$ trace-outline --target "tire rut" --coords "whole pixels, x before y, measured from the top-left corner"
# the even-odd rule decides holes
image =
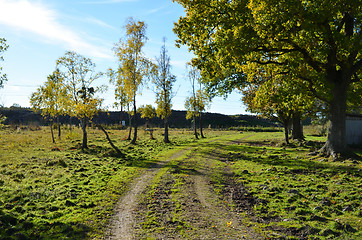
[[[145,171],[145,173],[132,181],[130,185],[131,188],[120,199],[116,205],[114,209],[115,214],[113,216],[110,221],[110,226],[103,239],[108,240],[130,240],[135,239],[134,234],[135,216],[134,212],[138,205],[140,197],[153,178],[162,167],[168,162],[181,156],[186,152],[191,149],[191,147],[179,151],[173,155],[165,161],[158,162],[155,166]]]

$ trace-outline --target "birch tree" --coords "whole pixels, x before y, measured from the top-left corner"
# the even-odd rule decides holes
[[[42,116],[50,121],[50,125],[52,140],[55,144],[55,140],[53,132],[53,124],[55,120],[57,120],[58,128],[58,136],[60,139],[61,133],[61,128],[60,124],[59,117],[65,114],[67,109],[69,105],[69,100],[68,95],[64,83],[64,79],[61,75],[58,69],[51,74],[47,77],[47,81],[41,86],[33,93],[30,98],[30,103],[33,109],[40,111]]]
[[[142,50],[147,40],[146,31],[147,25],[142,21],[137,21],[132,18],[129,18],[125,26],[126,32],[125,38],[120,40],[114,47],[114,51],[118,59],[119,64],[118,71],[118,78],[117,85],[121,84],[124,88],[126,95],[131,100],[133,111],[133,124],[134,132],[131,144],[135,144],[137,139],[137,113],[136,96],[141,93],[141,87],[145,82],[150,73],[152,66],[151,62],[145,57]]]
[[[88,148],[87,141],[87,126],[94,116],[96,114],[100,111],[103,100],[96,94],[105,91],[105,86],[93,87],[94,81],[102,76],[102,72],[95,72],[95,65],[91,59],[84,57],[76,52],[68,51],[65,55],[57,60],[57,66],[62,74],[64,79],[66,89],[69,95],[69,103],[67,112],[70,116],[74,116],[78,118],[80,122],[83,134],[82,149]]]

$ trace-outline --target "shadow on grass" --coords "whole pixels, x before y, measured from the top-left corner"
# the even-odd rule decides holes
[[[34,239],[38,240],[43,239],[72,239],[77,240],[86,238],[91,229],[83,224],[75,222],[71,223],[53,222],[49,222],[45,220],[32,221],[27,219],[19,218],[11,213],[6,213],[0,209],[0,239],[15,240],[30,240]]]
[[[209,143],[208,146],[214,151],[203,151],[203,153],[211,157],[217,158],[221,161],[236,161],[241,160],[246,161],[250,161],[261,164],[284,167],[290,168],[292,172],[297,173],[314,172],[317,170],[326,170],[330,173],[352,173],[360,177],[360,168],[355,165],[349,165],[342,163],[335,163],[329,162],[322,158],[312,160],[305,156],[305,158],[301,157],[292,157],[291,154],[295,153],[299,154],[307,151],[307,148],[303,147],[279,148],[268,149],[264,148],[269,146],[262,145],[258,146],[252,145],[246,145],[249,142],[245,142],[245,145],[229,145],[214,143]],[[214,150],[217,149],[228,151],[228,154],[221,154]],[[271,153],[270,150],[274,150]]]

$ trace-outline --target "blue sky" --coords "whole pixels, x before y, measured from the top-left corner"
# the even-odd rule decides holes
[[[159,55],[163,37],[167,37],[167,45],[173,68],[172,72],[178,77],[175,87],[177,93],[173,100],[173,109],[184,110],[184,100],[189,94],[190,85],[186,77],[185,63],[193,57],[186,47],[176,48],[174,44],[176,37],[171,30],[179,17],[184,15],[184,9],[179,5],[171,0],[0,0],[0,37],[6,38],[9,49],[3,54],[5,61],[0,63],[3,67],[3,72],[7,74],[8,80],[0,91],[0,104],[10,106],[16,103],[24,107],[29,107],[29,96],[41,85],[46,81],[46,77],[55,70],[55,61],[68,50],[76,51],[84,56],[92,59],[97,66],[97,70],[104,72],[110,67],[115,68],[117,64],[112,48],[119,39],[125,35],[123,27],[127,18],[132,17],[138,20],[145,21],[148,26],[147,31],[148,41],[144,49],[146,56],[152,59]],[[225,102],[222,98],[215,98],[207,111],[228,114],[241,114],[246,112],[240,100],[241,95],[233,92]],[[108,82],[107,76],[98,80],[97,85],[108,84],[108,91],[101,96],[105,99],[104,104],[108,109],[113,110],[112,105],[114,101],[113,88]],[[144,87],[141,96],[137,97],[138,106],[142,104],[154,104],[155,97],[152,90]]]

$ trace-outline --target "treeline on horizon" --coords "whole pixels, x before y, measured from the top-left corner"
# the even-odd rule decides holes
[[[257,116],[244,114],[236,115],[226,115],[218,113],[213,113],[205,112],[203,118],[203,126],[207,128],[209,127],[214,128],[246,127],[277,127],[278,124],[268,119]],[[17,107],[12,107],[8,108],[0,108],[0,114],[6,117],[4,124],[18,126],[35,124],[41,126],[49,125],[49,121],[43,118],[40,113],[29,108]],[[96,124],[115,125],[121,126],[121,121],[125,121],[125,125],[128,126],[128,113],[119,111],[108,111],[106,112],[102,111],[95,116],[92,122]],[[192,128],[192,119],[186,119],[187,111],[179,110],[173,110],[170,119],[170,128]],[[67,114],[63,116],[60,116],[59,121],[62,124],[66,124],[79,125],[79,120],[74,117],[70,118]],[[149,127],[162,127],[163,121],[157,116],[149,120]],[[144,126],[147,120],[139,117],[139,125]],[[306,124],[311,123],[308,120]]]

